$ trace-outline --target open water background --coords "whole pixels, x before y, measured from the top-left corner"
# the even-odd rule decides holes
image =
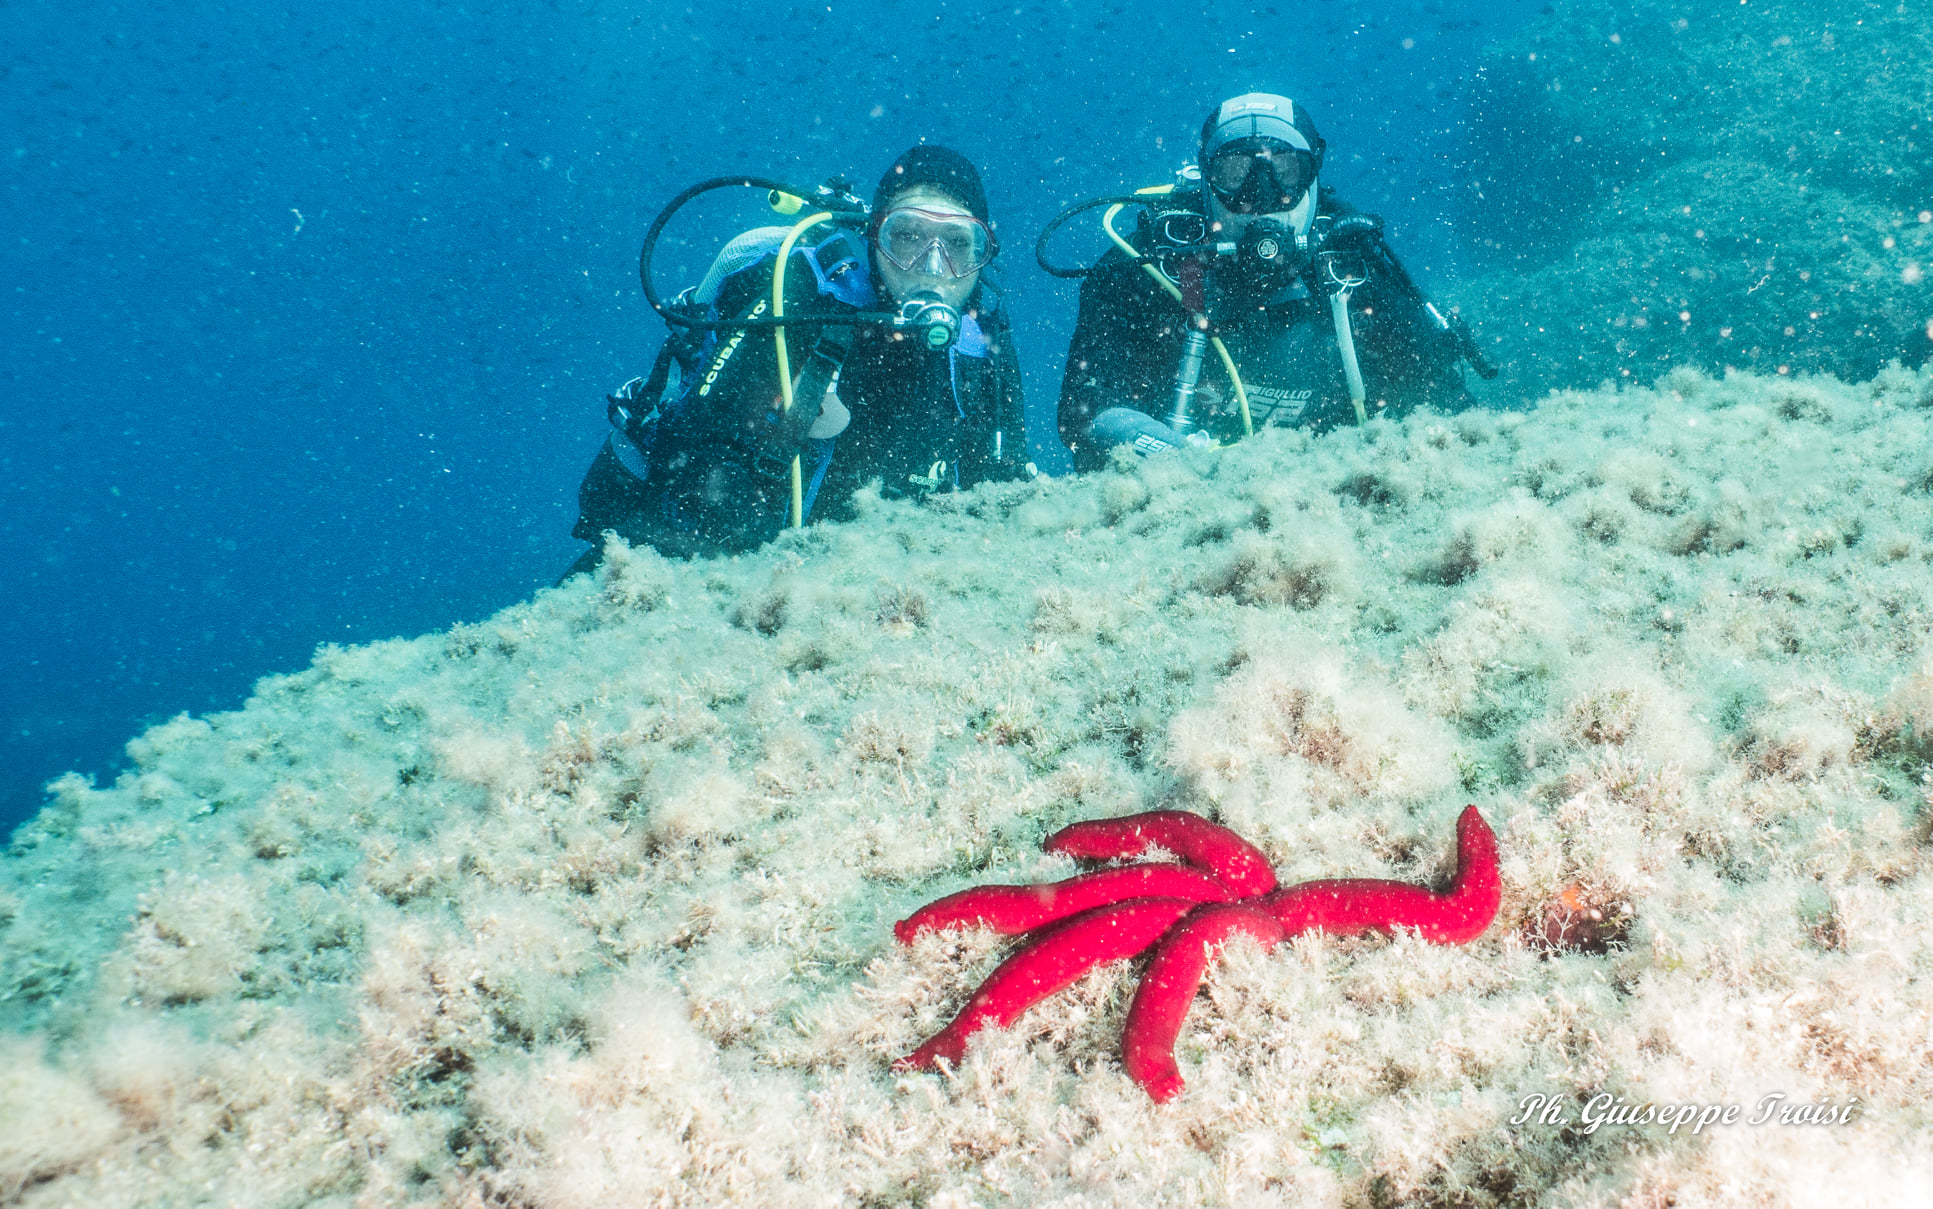
[[[602,394],[647,367],[662,331],[636,286],[636,247],[657,207],[691,181],[740,170],[810,184],[839,173],[869,191],[886,163],[919,139],[956,146],[983,167],[1000,231],[1040,465],[1063,465],[1051,420],[1076,293],[1033,265],[1033,238],[1058,209],[1084,197],[1170,179],[1210,104],[1240,90],[1285,91],[1308,103],[1331,149],[1324,179],[1391,222],[1392,241],[1428,290],[1457,275],[1466,87],[1482,46],[1533,16],[1539,0],[1392,4],[1337,0],[1243,6],[1182,2],[953,4],[924,0],[547,5],[319,3],[99,5],[8,0],[0,15],[0,678],[0,834],[40,808],[42,784],[69,768],[110,779],[135,731],[179,712],[236,708],[258,676],[302,668],[316,646],[420,633],[488,615],[551,582],[582,547],[569,538],[578,481],[604,434]],[[693,280],[722,238],[764,217],[747,203],[688,209],[660,254],[660,282]],[[1061,258],[1100,250],[1078,222],[1058,246]]]

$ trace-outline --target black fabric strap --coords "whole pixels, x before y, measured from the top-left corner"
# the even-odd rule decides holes
[[[775,413],[761,430],[751,449],[751,465],[755,472],[767,477],[778,477],[789,473],[791,461],[805,440],[805,434],[819,416],[823,398],[849,351],[854,338],[854,329],[850,324],[823,324],[804,368],[794,386],[792,409],[781,417]]]

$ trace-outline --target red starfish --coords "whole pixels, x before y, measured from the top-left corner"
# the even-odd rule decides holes
[[[1139,856],[1152,846],[1167,850],[1186,862],[1129,864],[1042,885],[976,887],[935,901],[894,927],[898,940],[909,945],[920,932],[961,925],[989,926],[1004,935],[1029,934],[1023,946],[992,972],[950,1024],[893,1065],[898,1069],[930,1069],[941,1059],[957,1065],[970,1036],[986,1024],[1008,1027],[1032,1005],[1070,985],[1093,966],[1155,949],[1128,1013],[1123,1036],[1123,1066],[1155,1101],[1167,1101],[1183,1088],[1172,1050],[1214,950],[1238,931],[1252,936],[1267,950],[1285,938],[1313,929],[1344,936],[1409,927],[1436,944],[1463,944],[1484,932],[1498,911],[1502,892],[1495,835],[1473,805],[1458,820],[1458,869],[1447,891],[1437,894],[1422,886],[1381,879],[1322,879],[1280,889],[1262,853],[1233,832],[1188,812],[1160,811],[1071,825],[1047,839],[1044,850],[1094,860]]]

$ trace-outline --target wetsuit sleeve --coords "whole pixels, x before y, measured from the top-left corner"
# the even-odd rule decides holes
[[[1389,402],[1453,413],[1475,404],[1459,371],[1460,352],[1454,337],[1429,313],[1424,296],[1400,281],[1403,274],[1376,263],[1386,256],[1388,265],[1398,264],[1394,253],[1378,238],[1377,255],[1371,257],[1370,279],[1355,297],[1351,311],[1359,311],[1357,342],[1366,382]]]
[[[1171,380],[1174,356],[1162,357],[1162,348],[1179,345],[1179,325],[1182,316],[1177,304],[1162,294],[1141,268],[1116,250],[1104,257],[1083,281],[1077,325],[1068,352],[1058,409],[1058,429],[1062,440],[1074,454],[1078,468],[1093,464],[1088,436],[1094,416],[1112,407],[1125,406],[1153,415]]]

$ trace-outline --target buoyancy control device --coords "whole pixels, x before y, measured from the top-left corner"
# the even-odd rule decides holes
[[[1316,216],[1304,237],[1269,216],[1248,221],[1240,240],[1215,240],[1199,169],[1189,164],[1178,171],[1175,183],[1081,201],[1050,220],[1036,243],[1036,260],[1047,273],[1065,279],[1086,277],[1096,266],[1055,264],[1048,256],[1050,242],[1061,227],[1078,215],[1106,206],[1101,225],[1113,245],[1132,263],[1137,264],[1189,313],[1190,329],[1177,369],[1174,407],[1166,422],[1183,437],[1191,430],[1189,411],[1204,359],[1203,343],[1214,349],[1225,367],[1240,409],[1244,434],[1253,433],[1245,385],[1233,360],[1202,307],[1198,288],[1190,294],[1183,285],[1217,263],[1231,263],[1258,292],[1273,292],[1300,277],[1329,300],[1346,377],[1359,422],[1366,420],[1362,379],[1347,311],[1351,293],[1374,276],[1420,307],[1455,350],[1485,381],[1498,376],[1460,316],[1446,315],[1424,294],[1382,238],[1382,219],[1363,213]],[[1114,218],[1130,206],[1143,210],[1142,228],[1152,236],[1139,249],[1115,229]]]
[[[732,175],[704,180],[680,192],[654,217],[640,249],[639,278],[647,301],[672,330],[649,380],[635,380],[609,399],[611,420],[647,455],[663,405],[679,395],[683,379],[702,373],[696,394],[704,395],[752,331],[772,332],[781,405],[780,422],[750,436],[755,470],[769,449],[796,448],[796,438],[813,417],[793,414],[796,400],[815,405],[832,383],[856,324],[875,324],[902,334],[938,351],[958,342],[965,323],[960,311],[935,293],[915,293],[896,308],[882,309],[870,290],[841,289],[836,278],[853,266],[865,264],[864,233],[871,213],[849,183],[835,178],[811,190],[767,178]],[[671,219],[697,196],[728,188],[765,189],[772,210],[792,220],[790,227],[760,228],[744,233],[720,251],[700,284],[666,301],[657,290],[652,271],[653,256]],[[787,276],[795,249],[808,232],[823,225],[836,230],[806,257],[822,291],[843,304],[834,318],[817,311],[810,318],[785,316]],[[777,242],[771,294],[733,315],[720,314],[716,305],[722,280],[771,252]],[[804,324],[816,326],[820,334],[796,383],[786,329]],[[786,470],[791,480],[790,526],[803,525],[804,505],[801,461],[794,453]]]

